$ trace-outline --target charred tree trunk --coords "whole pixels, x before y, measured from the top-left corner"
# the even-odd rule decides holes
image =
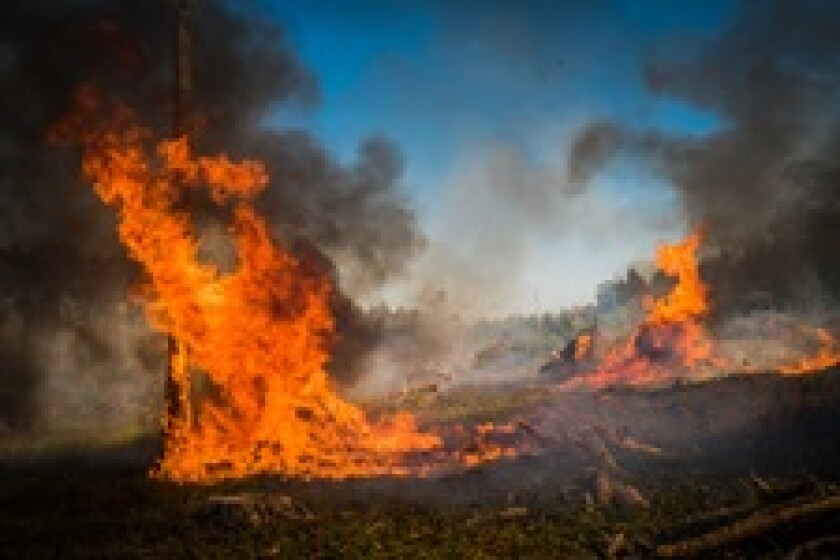
[[[172,127],[173,136],[177,137],[186,133],[188,107],[192,93],[192,74],[191,61],[192,57],[191,16],[190,0],[177,0],[177,25],[175,47],[175,85]]]
[[[176,138],[187,133],[187,124],[188,106],[192,88],[191,63],[191,39],[190,0],[175,0],[176,20],[174,51],[175,86],[173,92],[172,136]],[[189,387],[190,389],[188,358],[187,348],[177,341],[173,336],[169,334],[167,346],[167,367],[164,396],[165,402],[165,418],[164,425],[165,435],[171,435],[175,430],[177,425],[182,424],[191,418]]]

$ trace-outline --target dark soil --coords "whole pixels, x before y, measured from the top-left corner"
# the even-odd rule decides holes
[[[625,410],[643,404],[657,416],[670,409],[677,416],[730,414],[753,395],[772,394],[779,404],[745,412],[750,419],[720,423],[721,428],[689,434],[696,446],[681,445],[681,437],[670,441],[681,453],[665,458],[621,458],[621,471],[609,475],[632,483],[650,503],[649,508],[593,503],[589,470],[570,470],[564,449],[431,480],[387,480],[309,483],[272,478],[210,486],[183,486],[149,479],[146,475],[157,446],[152,438],[111,447],[7,453],[0,469],[0,555],[9,558],[254,558],[554,558],[653,557],[655,545],[697,535],[757,511],[794,501],[840,493],[840,384],[836,371],[802,380],[724,380],[701,387],[680,387],[650,394],[616,391],[607,395],[604,406]],[[804,542],[840,533],[840,518],[833,513],[795,522],[712,552],[710,558],[783,558]],[[209,496],[239,496],[245,491],[259,497],[283,497],[283,509],[208,509]],[[804,550],[800,558],[832,558],[831,541]],[[708,428],[714,418],[699,423]]]

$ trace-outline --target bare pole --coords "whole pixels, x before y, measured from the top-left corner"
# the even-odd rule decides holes
[[[174,112],[172,124],[172,133],[175,138],[187,133],[187,124],[188,108],[192,94],[192,46],[191,11],[190,0],[176,0],[177,20],[175,51],[175,82],[176,86],[174,94]]]
[[[175,0],[176,24],[174,47],[174,76],[172,128],[172,137],[177,138],[187,134],[188,109],[192,91],[191,58],[192,45],[190,0]],[[164,431],[167,436],[174,434],[180,426],[186,426],[191,419],[190,402],[190,386],[187,348],[170,334],[167,341],[167,367],[164,392],[165,410]]]

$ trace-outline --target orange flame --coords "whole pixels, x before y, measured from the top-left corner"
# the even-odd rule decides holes
[[[564,383],[564,387],[579,387],[601,388],[614,385],[647,386],[661,384],[678,378],[701,379],[716,373],[725,373],[722,368],[747,373],[759,371],[749,365],[736,366],[716,353],[713,342],[702,325],[709,311],[708,291],[699,274],[697,254],[702,241],[701,233],[696,231],[679,243],[657,248],[655,263],[659,270],[676,278],[676,284],[668,294],[660,298],[645,297],[643,301],[646,312],[645,320],[635,328],[627,343],[610,349],[596,370],[582,374]],[[840,363],[840,343],[825,329],[801,325],[800,329],[805,339],[815,342],[818,346],[815,353],[791,364],[778,366],[778,371],[785,375],[799,375],[821,370]]]
[[[656,384],[671,379],[675,368],[686,368],[706,363],[719,363],[719,359],[713,356],[713,346],[706,334],[701,322],[708,312],[708,292],[700,277],[697,265],[697,254],[702,238],[700,231],[695,231],[680,243],[660,246],[657,250],[655,263],[658,269],[672,277],[676,277],[676,284],[668,294],[659,298],[646,297],[643,302],[646,309],[646,318],[635,330],[626,344],[612,348],[596,371],[586,373],[567,382],[566,386],[586,386],[596,388],[619,384],[635,386]]]
[[[676,277],[677,283],[671,292],[661,298],[647,301],[648,313],[646,322],[650,324],[663,324],[681,322],[702,318],[708,311],[707,289],[700,277],[697,262],[697,253],[702,239],[700,231],[696,231],[679,243],[657,247],[655,263],[658,269],[670,276]]]
[[[253,198],[269,181],[264,166],[256,161],[231,162],[226,156],[195,157],[186,138],[156,143],[156,158],[147,155],[154,144],[150,132],[135,124],[133,114],[123,109],[112,122],[92,129],[81,116],[69,119],[57,130],[80,140],[83,150],[83,172],[102,201],[118,210],[118,234],[130,257],[142,265],[147,278],[140,292],[153,328],[175,337],[181,350],[175,357],[174,373],[187,385],[190,367],[205,372],[214,386],[214,397],[201,400],[196,415],[188,411],[169,421],[164,454],[153,474],[172,480],[203,482],[268,473],[305,477],[343,478],[360,476],[428,474],[435,465],[410,461],[414,455],[433,455],[440,461],[460,460],[467,465],[513,454],[499,447],[466,457],[442,451],[440,436],[421,432],[411,414],[401,412],[373,423],[361,409],[336,395],[324,370],[335,328],[329,305],[332,286],[327,275],[308,272],[300,261],[272,241],[268,226],[254,211]],[[207,186],[213,202],[233,208],[229,230],[239,259],[234,270],[224,274],[213,264],[200,261],[188,214],[177,207],[183,191]]]
[[[574,350],[574,354],[573,358],[575,363],[580,363],[588,359],[591,354],[593,346],[592,334],[583,333],[577,336],[575,340]]]
[[[804,358],[794,364],[784,365],[779,368],[780,373],[787,375],[801,375],[810,373],[830,367],[840,363],[840,346],[835,338],[825,328],[809,328],[808,330],[813,334],[819,345],[819,347],[814,355]]]

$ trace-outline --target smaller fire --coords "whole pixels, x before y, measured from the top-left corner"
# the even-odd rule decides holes
[[[798,362],[794,364],[780,366],[779,371],[785,375],[801,375],[824,369],[840,363],[840,345],[834,337],[824,328],[819,328],[807,327],[806,329],[815,337],[819,344],[816,354],[802,359]]]
[[[729,358],[707,333],[704,323],[709,311],[708,289],[700,277],[697,256],[702,240],[701,231],[695,231],[680,243],[658,247],[655,263],[659,270],[676,279],[676,283],[669,293],[657,299],[647,294],[642,301],[647,315],[635,328],[626,342],[610,348],[597,367],[589,368],[562,384],[564,388],[584,387],[597,389],[615,385],[640,386],[658,386],[678,379],[700,380],[719,375],[775,370],[784,375],[801,375],[821,370],[840,363],[840,345],[828,330],[794,322],[794,331],[799,343],[810,344],[813,353],[794,362],[779,365],[779,356],[768,369]],[[590,334],[582,334],[574,339],[574,363],[585,364],[584,356],[591,353],[592,340]],[[782,332],[776,328],[776,336],[781,338]]]
[[[708,312],[708,292],[699,275],[697,264],[697,254],[702,238],[698,230],[679,243],[660,247],[656,255],[656,268],[671,276],[676,277],[677,283],[666,296],[658,298],[646,296],[643,301],[647,316],[631,335],[627,343],[610,349],[596,370],[583,373],[567,382],[565,386],[583,386],[598,388],[619,384],[635,386],[644,385],[655,385],[671,379],[675,369],[687,370],[720,363],[720,359],[713,356],[713,346],[701,322]],[[583,345],[588,348],[591,341]]]
[[[593,338],[591,334],[587,333],[584,333],[577,336],[574,341],[574,354],[573,359],[575,363],[580,363],[589,358],[593,350]]]
[[[501,424],[486,422],[475,426],[473,433],[473,441],[460,449],[458,453],[460,461],[467,466],[474,466],[504,458],[512,458],[517,456],[522,452],[513,445],[514,440],[518,438],[520,431],[518,427],[511,423]]]

